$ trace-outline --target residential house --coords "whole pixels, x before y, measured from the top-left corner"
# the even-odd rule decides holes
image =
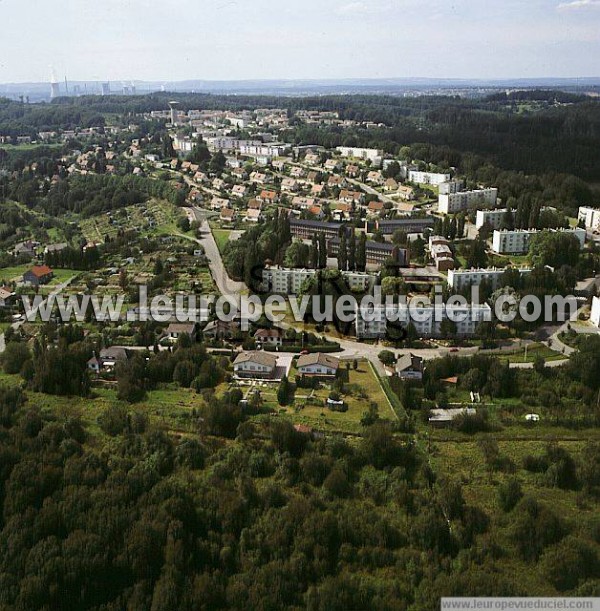
[[[227,222],[234,223],[237,219],[237,212],[235,209],[227,208],[222,208],[220,212],[220,217],[219,217],[222,222]]]
[[[346,187],[347,183],[346,179],[342,176],[337,175],[333,175],[328,178],[327,185],[330,188],[339,188]]]
[[[36,255],[36,249],[40,244],[36,241],[29,240],[27,241],[21,242],[15,245],[13,249],[13,255],[18,256],[23,255],[32,258]]]
[[[323,353],[314,353],[299,356],[296,366],[300,375],[323,377],[335,377],[339,368],[339,359],[331,355]]]
[[[372,184],[379,185],[377,186],[384,184],[384,179],[380,171],[371,171],[367,174],[366,181],[367,182]]]
[[[318,220],[322,220],[325,216],[325,215],[321,206],[319,205],[313,205],[308,208],[308,212]]]
[[[263,351],[252,351],[248,352],[243,352],[238,355],[233,363],[234,375],[239,378],[269,379],[273,379],[276,372],[277,360],[276,356]]]
[[[288,177],[284,177],[281,183],[281,189],[285,191],[292,192],[297,191],[298,189],[298,184],[296,180],[292,178]]]
[[[346,189],[342,189],[339,195],[339,201],[346,203],[353,204],[362,204],[364,200],[364,194],[360,192],[356,191],[351,191]]]
[[[397,191],[399,186],[396,180],[392,178],[389,178],[384,182],[383,187],[386,192]]]
[[[383,202],[379,201],[380,200],[370,201],[367,208],[369,213],[374,214],[379,214],[384,210],[384,206]]]
[[[0,287],[0,307],[2,308],[10,306],[14,303],[15,299],[15,294],[13,290],[8,287],[4,286],[5,287]]]
[[[264,220],[264,216],[261,210],[257,209],[248,209],[244,218],[245,222],[255,222],[257,223]]]
[[[245,197],[245,196],[247,192],[247,187],[244,185],[234,185],[232,188],[231,192],[234,197],[241,198]]]
[[[46,246],[44,250],[44,254],[56,253],[60,252],[68,247],[68,243],[59,243],[57,244],[51,244]]]
[[[281,329],[275,327],[268,329],[258,329],[253,336],[258,347],[271,346],[281,347],[283,343],[284,333]]]
[[[54,275],[52,269],[44,264],[40,266],[34,266],[23,274],[23,282],[37,287],[37,286],[46,284],[51,281]]]
[[[261,202],[265,204],[273,204],[277,202],[278,198],[277,192],[268,190],[262,190],[260,194],[256,199]]]
[[[225,340],[223,339],[232,340],[240,331],[240,322],[235,320],[229,321],[214,320],[207,323],[207,324],[202,331],[203,338],[214,340]]]
[[[315,198],[310,198],[299,196],[295,196],[292,200],[292,207],[297,209],[304,210],[308,209],[313,206],[316,205],[317,201]]]
[[[423,358],[410,353],[400,356],[396,364],[396,371],[401,380],[416,380],[421,381],[423,376],[424,367],[423,362]]]
[[[262,203],[255,198],[252,198],[248,200],[247,204],[247,208],[250,210],[262,210]]]
[[[325,186],[320,184],[314,184],[316,185],[312,185],[310,193],[313,196],[320,197],[324,195],[325,193]]]
[[[125,347],[119,346],[112,346],[101,349],[99,355],[95,355],[90,358],[87,363],[87,368],[97,374],[98,374],[102,371],[112,371],[116,367],[117,363],[126,361],[128,358],[128,353]]]
[[[344,219],[345,220],[349,220],[351,216],[352,210],[352,206],[349,204],[340,202],[336,204],[336,205],[334,210],[332,214],[338,220]]]
[[[212,210],[220,210],[224,208],[228,208],[230,205],[230,203],[228,199],[217,197],[213,197],[211,201],[210,206]]]
[[[399,185],[397,188],[397,194],[401,200],[402,199],[406,201],[411,201],[415,199],[415,191],[412,187],[404,185]]]
[[[167,338],[170,342],[174,342],[178,341],[180,337],[184,335],[188,335],[193,341],[196,339],[196,324],[192,322],[187,323],[170,323],[165,332]]]
[[[359,166],[355,165],[348,165],[345,171],[347,176],[351,178],[357,178],[360,174],[360,170]]]

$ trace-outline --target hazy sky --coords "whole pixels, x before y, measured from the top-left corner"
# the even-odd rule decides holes
[[[49,81],[51,64],[59,78],[120,81],[135,79],[145,80],[386,77],[458,77],[471,78],[600,76],[600,0],[190,0],[0,0],[0,82]]]

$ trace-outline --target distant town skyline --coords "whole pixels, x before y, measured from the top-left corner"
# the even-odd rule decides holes
[[[200,6],[190,0],[171,1],[107,0],[99,4],[88,0],[70,0],[23,3],[16,0],[0,0],[0,16],[7,25],[0,40],[0,82],[49,82],[53,70],[57,79],[127,82],[132,80],[169,81],[191,80],[388,78],[409,77],[486,79],[562,77],[569,78],[600,76],[600,0],[535,0],[525,3],[514,0],[498,3],[464,0],[432,0],[425,5],[417,0],[331,0],[325,3],[314,0],[286,4],[263,0],[243,4],[235,0],[208,0]]]

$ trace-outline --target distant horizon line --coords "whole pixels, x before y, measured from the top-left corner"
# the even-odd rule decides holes
[[[92,78],[78,78],[70,79],[66,76],[53,82],[64,84],[65,80],[70,83],[84,83],[153,84],[216,83],[346,83],[407,83],[421,82],[436,83],[494,83],[555,82],[600,81],[600,76],[591,76],[568,76],[502,77],[434,77],[424,76],[364,77],[304,77],[296,78],[292,77],[246,78],[182,78],[178,79],[142,78],[108,78],[104,79]],[[47,80],[14,80],[12,81],[0,81],[0,86],[25,85],[48,85],[53,81]]]

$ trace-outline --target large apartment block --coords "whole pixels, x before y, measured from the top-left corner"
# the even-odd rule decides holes
[[[300,269],[273,267],[265,267],[262,272],[263,284],[265,290],[278,295],[294,295],[299,293],[306,280],[311,279],[316,276],[318,270],[310,269]],[[352,292],[365,292],[369,290],[374,282],[374,276],[364,272],[342,272],[342,276]]]
[[[489,210],[477,210],[476,217],[476,228],[479,229],[486,223],[490,225],[494,229],[501,229],[502,223],[507,212],[506,207],[501,209]]]
[[[466,210],[472,206],[478,204],[493,206],[497,204],[498,188],[485,188],[475,190],[444,194],[440,192],[438,200],[438,212],[445,214],[452,214]]]
[[[271,143],[267,144],[259,143],[247,143],[240,145],[239,150],[241,155],[260,157],[278,157],[284,155],[289,146],[281,143]]]
[[[600,329],[600,298],[594,297],[593,299],[590,320],[591,323]]]
[[[352,147],[346,147],[342,146],[336,148],[342,157],[348,157],[366,160],[369,160],[376,165],[380,163],[383,156],[383,151],[375,149]]]
[[[487,269],[451,270],[448,273],[448,286],[455,291],[461,291],[466,287],[479,285],[485,280],[489,282],[494,290],[499,288],[500,280],[507,269],[497,268],[485,268]],[[518,270],[521,275],[531,273],[531,269],[527,268],[522,268]]]
[[[464,181],[459,179],[455,179],[448,182],[443,183],[439,185],[439,194],[452,194],[457,193],[463,191],[465,186]]]
[[[537,234],[541,230],[533,229],[523,230],[508,230],[494,231],[492,247],[494,251],[500,254],[524,254],[528,252],[532,237]],[[542,231],[573,233],[580,243],[580,248],[584,248],[586,236],[586,231],[580,228],[570,229],[560,228],[562,229],[547,229]]]
[[[584,223],[585,228],[592,231],[600,229],[600,209],[596,209],[589,207],[580,207],[578,214],[578,220]]]
[[[387,306],[380,303],[373,308],[357,308],[355,326],[357,338],[362,339],[373,339],[385,337],[389,325],[398,325],[405,329],[411,322],[420,337],[435,337],[441,335],[441,325],[443,320],[454,319],[456,326],[456,335],[467,336],[475,334],[480,323],[487,320],[491,320],[491,307],[487,304],[481,304],[451,307],[430,305],[414,307],[404,304]]]
[[[418,184],[428,184],[436,186],[446,182],[450,182],[450,174],[447,174],[409,170],[408,173],[408,181]]]

